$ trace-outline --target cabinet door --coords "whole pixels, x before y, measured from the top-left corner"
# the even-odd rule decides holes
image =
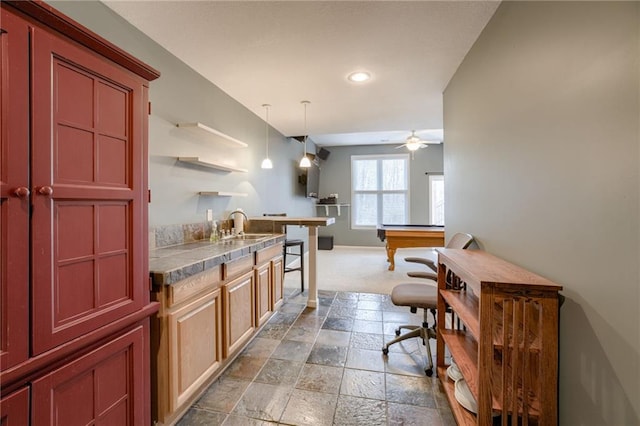
[[[142,308],[148,301],[148,274],[146,200],[146,125],[144,81],[125,70],[84,49],[44,29],[36,29],[33,34],[32,75],[33,93],[38,95],[32,100],[32,287],[32,349],[36,355]]]
[[[266,263],[256,269],[256,293],[257,297],[256,304],[256,310],[257,326],[262,325],[269,317],[271,310],[271,299],[270,295],[271,291],[271,272],[270,263]]]
[[[284,274],[283,257],[279,256],[271,261],[272,274],[272,310],[276,310],[283,302],[284,290]]]
[[[0,369],[3,370],[27,359],[28,355],[29,317],[28,295],[29,291],[29,189],[28,171],[29,161],[29,107],[27,94],[29,93],[28,71],[29,67],[29,30],[26,22],[2,8],[0,23],[0,59],[2,67],[0,73],[0,116],[2,120],[0,127]]]
[[[141,425],[150,423],[149,404],[149,389],[145,385],[144,376],[148,369],[148,353],[144,347],[148,344],[148,324],[136,328],[57,370],[33,382],[32,387],[33,400],[31,409],[33,426],[114,425]]]
[[[245,343],[255,329],[255,308],[254,277],[253,270],[230,282],[224,286],[225,343],[225,352],[224,356],[227,357]]]
[[[28,388],[24,388],[15,392],[0,400],[0,426],[23,426],[29,424],[29,393]]]
[[[176,410],[219,368],[222,357],[221,322],[221,291],[217,290],[192,302],[168,315],[169,333],[170,394],[171,412]]]

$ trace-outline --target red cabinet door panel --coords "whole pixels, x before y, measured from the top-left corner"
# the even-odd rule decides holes
[[[24,426],[29,424],[29,388],[24,388],[15,392],[0,400],[0,425],[5,426]]]
[[[29,29],[26,22],[2,8],[0,23],[0,59],[1,63],[0,78],[0,115],[2,122],[0,131],[0,370],[4,370],[28,359],[29,313],[28,295],[29,269],[28,263],[29,253],[29,177],[28,173],[29,135],[28,77],[29,61]]]
[[[39,95],[33,100],[32,195],[32,348],[34,356],[142,308],[150,297],[145,290],[148,277],[146,248],[146,150],[145,143],[147,119],[144,108],[146,97],[145,82],[131,73],[44,30],[38,30],[33,35],[33,91]]]
[[[145,385],[144,377],[149,367],[144,346],[148,344],[148,325],[144,324],[55,371],[33,382],[32,389],[32,425],[62,426],[85,425],[138,425],[147,424],[148,420],[144,401],[148,401],[148,389]]]

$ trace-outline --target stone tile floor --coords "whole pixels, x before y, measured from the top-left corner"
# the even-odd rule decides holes
[[[286,288],[285,302],[247,347],[180,420],[178,426],[213,425],[368,425],[456,425],[447,401],[436,378],[425,376],[426,352],[419,339],[410,339],[391,346],[388,357],[382,355],[383,342],[395,337],[394,330],[401,324],[421,324],[423,314],[411,314],[406,307],[394,306],[387,295],[360,293],[319,291],[319,307],[315,309],[306,308],[306,293]],[[432,339],[431,346],[435,357],[435,343]]]

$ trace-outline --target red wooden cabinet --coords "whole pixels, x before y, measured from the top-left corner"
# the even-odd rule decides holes
[[[33,426],[100,425],[141,425],[149,423],[149,414],[140,402],[150,398],[145,392],[143,376],[146,352],[143,347],[148,341],[148,326],[140,326],[108,343],[34,381],[32,385],[32,422]]]
[[[51,32],[40,30],[33,33],[32,91],[37,94],[32,103],[33,121],[31,185],[32,191],[32,259],[33,299],[32,320],[34,325],[32,339],[34,353],[38,354],[141,308],[148,300],[148,292],[139,284],[149,279],[143,267],[147,262],[141,246],[148,231],[138,225],[147,206],[143,197],[147,187],[140,172],[145,153],[142,127],[146,126],[144,86],[146,81]]]
[[[28,282],[29,278],[29,175],[29,99],[26,95],[29,91],[29,29],[26,22],[7,12],[3,8],[0,23],[0,61],[2,65],[0,73],[0,116],[2,120],[0,129],[0,243],[0,366],[2,370],[14,366],[28,358],[29,316],[28,298],[29,292]]]
[[[0,389],[3,405],[2,415],[17,419],[25,396],[32,424],[148,424],[150,420],[148,317],[158,308],[150,299],[148,287],[147,206],[147,170],[148,82],[160,74],[40,1],[3,1],[0,5],[0,91],[0,331]]]
[[[29,424],[29,389],[24,387],[1,399],[0,400],[0,425],[5,426],[23,426]]]

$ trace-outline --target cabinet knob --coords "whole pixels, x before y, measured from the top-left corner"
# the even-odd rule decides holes
[[[49,186],[43,186],[38,189],[38,193],[42,195],[49,196],[51,196],[53,193],[53,188]]]
[[[14,190],[14,195],[19,198],[21,198],[23,199],[28,197],[30,193],[29,189],[25,187],[20,187]]]

